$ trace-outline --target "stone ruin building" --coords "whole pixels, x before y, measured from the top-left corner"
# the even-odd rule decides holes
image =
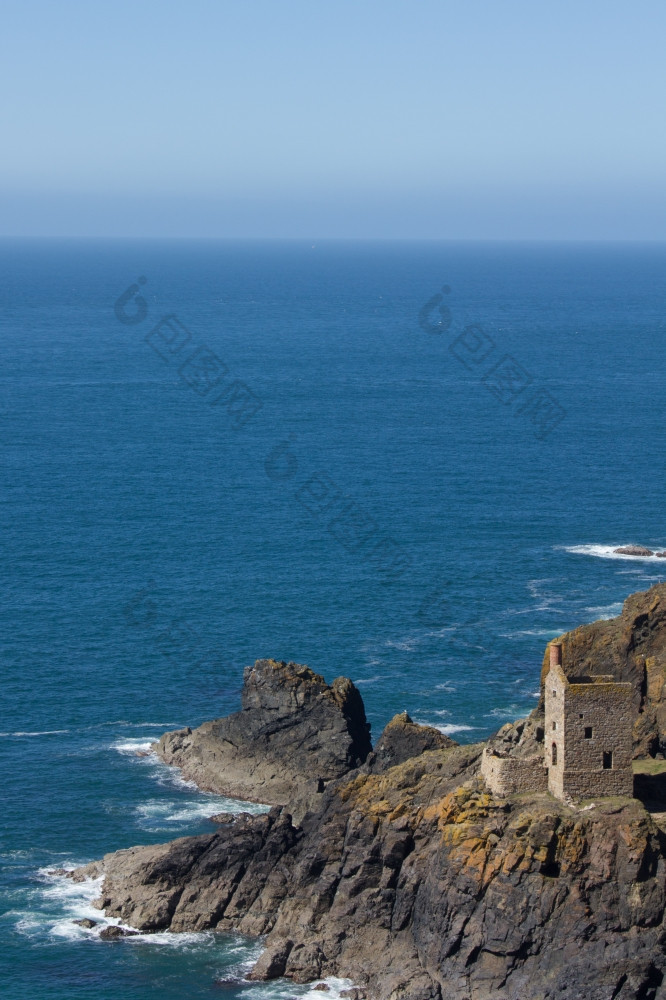
[[[562,643],[552,642],[549,647],[550,665],[544,684],[545,719],[542,728],[531,721],[505,727],[483,751],[481,773],[492,793],[502,796],[524,792],[548,791],[561,800],[591,798],[601,796],[633,796],[632,737],[634,717],[632,684],[628,682],[618,682],[610,675],[566,676],[562,667]]]

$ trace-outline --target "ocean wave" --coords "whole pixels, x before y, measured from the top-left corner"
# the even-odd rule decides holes
[[[215,796],[200,792],[201,798],[193,801],[151,799],[137,806],[134,810],[138,825],[147,832],[156,832],[171,831],[180,826],[186,827],[219,813],[231,813],[238,814],[244,812],[256,815],[269,811],[270,806],[259,803],[254,803],[222,796]]]
[[[495,708],[484,715],[485,718],[504,719],[508,721],[512,721],[521,717],[525,711],[525,707],[515,703],[508,706]]]
[[[570,546],[556,546],[555,548],[574,554],[586,555],[595,557],[622,561],[639,562],[643,563],[649,561],[654,562],[656,556],[635,556],[619,554],[613,550],[628,544],[620,542],[620,543],[608,545],[606,544],[592,543]]]
[[[100,896],[103,877],[76,882],[61,874],[56,874],[45,868],[39,868],[36,875],[42,886],[28,897],[29,908],[13,911],[11,915],[15,920],[15,928],[21,934],[30,938],[46,938],[52,940],[73,942],[86,940],[97,941],[104,927],[115,926],[131,929],[118,918],[108,917],[100,910],[93,906],[93,901]],[[174,947],[188,950],[214,947],[218,946],[218,937],[210,931],[176,934],[166,931],[147,934],[135,933],[125,939],[128,944],[148,944],[160,947]],[[73,921],[87,918],[96,923],[92,928],[82,927]],[[70,862],[60,866],[67,871],[74,870],[78,865]]]
[[[422,641],[422,637],[411,636],[400,640],[386,640],[384,644],[386,647],[393,648],[403,651],[411,651],[417,647]]]
[[[142,755],[146,754],[153,757],[157,760],[157,756],[151,748],[154,741],[145,737],[139,738],[129,738],[116,741],[111,744],[110,748],[124,755],[136,756],[140,754]]]
[[[134,930],[118,918],[108,916],[91,904],[100,894],[103,877],[75,882],[63,875],[41,868],[36,873],[41,886],[29,898],[30,906],[5,912],[4,918],[10,920],[19,934],[34,941],[42,940],[75,945],[80,942],[105,944],[100,935],[105,928],[114,926],[129,930]],[[353,980],[332,976],[302,985],[283,979],[265,983],[250,983],[245,977],[263,951],[263,942],[249,939],[239,934],[220,935],[213,931],[175,933],[168,931],[142,933],[134,931],[121,941],[127,947],[178,949],[190,953],[217,952],[224,967],[217,984],[237,985],[250,1000],[289,1000],[320,997],[322,992],[315,987],[323,983],[329,988],[325,994],[333,1000],[341,1000],[342,991],[354,988]],[[74,921],[88,918],[96,924],[90,928],[82,927]],[[70,871],[78,866],[70,862],[61,868]]]
[[[417,724],[422,725],[429,726],[438,730],[445,735],[450,735],[457,732],[472,731],[479,728],[465,724],[459,724],[451,723],[443,724],[421,719],[416,719]]]
[[[109,748],[124,756],[133,758],[137,764],[147,769],[148,773],[152,779],[162,786],[193,791],[199,791],[198,787],[194,781],[183,778],[179,769],[168,765],[163,762],[152,748],[155,741],[145,736],[117,740],[110,744]]]
[[[111,727],[140,728],[158,728],[164,731],[175,729],[182,727],[183,723],[175,722],[160,723],[148,722],[131,722],[127,720],[115,720],[95,724],[82,727],[82,731],[89,731]]]
[[[354,985],[352,980],[335,977],[328,977],[306,985],[299,986],[285,979],[255,984],[248,989],[248,981],[241,979],[237,980],[239,986],[243,986],[243,996],[253,1000],[301,1000],[301,998],[320,998],[324,995],[331,1000],[340,1000],[343,991],[352,989]],[[321,984],[325,984],[328,988],[325,992],[321,990]]]
[[[594,615],[598,616],[597,620],[608,620],[617,616],[622,613],[623,603],[621,602],[614,602],[613,604],[595,607],[589,607],[585,608],[585,612]]]
[[[516,630],[511,632],[499,633],[499,637],[513,639],[523,636],[527,636],[550,639],[562,634],[568,629],[562,628],[556,629],[534,629]]]
[[[4,732],[0,733],[0,736],[7,737],[35,737],[47,735],[65,734],[70,732],[69,728],[64,730],[36,731],[24,731]]]
[[[152,741],[143,735],[114,741],[109,748],[126,757],[131,757],[157,785],[183,793],[180,798],[150,798],[137,805],[134,811],[136,825],[147,832],[171,832],[189,827],[222,812],[260,814],[269,810],[270,806],[202,791],[194,781],[184,778],[179,769],[165,764],[152,749]]]

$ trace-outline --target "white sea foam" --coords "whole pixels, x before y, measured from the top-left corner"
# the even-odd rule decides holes
[[[354,985],[352,980],[335,977],[329,977],[307,985],[299,986],[284,979],[271,982],[257,984],[248,988],[247,982],[241,980],[243,987],[243,996],[253,1000],[293,1000],[303,998],[320,998],[324,996],[333,1000],[340,1000],[343,991],[351,989]],[[325,992],[314,988],[322,982],[329,988]]]
[[[42,884],[36,893],[32,893],[29,901],[32,905],[29,910],[15,911],[17,932],[32,938],[45,936],[52,939],[73,941],[89,939],[95,941],[106,926],[118,926],[131,929],[117,918],[107,917],[104,912],[91,905],[100,894],[103,877],[75,882],[63,875],[56,875],[43,868],[38,871],[38,876]],[[176,934],[166,931],[149,934],[133,934],[126,939],[127,943],[191,949],[218,946],[218,940],[212,932]],[[85,928],[73,922],[84,918],[95,921],[95,927]],[[71,871],[77,866],[71,863],[60,866]]]
[[[607,620],[616,617],[621,613],[623,605],[622,602],[616,602],[609,605],[594,607],[589,607],[585,608],[585,612],[592,615],[596,615],[598,620]]]
[[[175,800],[151,799],[136,807],[135,812],[138,824],[141,828],[149,832],[171,831],[178,826],[189,826],[223,812],[238,814],[245,811],[254,815],[269,811],[268,805],[201,793],[200,797],[195,800]]]
[[[128,738],[117,741],[111,744],[110,748],[124,755],[135,756],[139,754],[147,754],[153,757],[157,760],[157,756],[151,749],[153,740],[143,738]]]
[[[435,685],[435,690],[442,690],[449,693],[453,693],[457,690],[456,686],[451,683],[447,681]]]
[[[512,705],[501,707],[497,707],[484,715],[485,718],[504,719],[512,721],[515,719],[520,717],[523,706],[512,704]]]
[[[562,628],[560,629],[534,629],[516,630],[511,632],[499,633],[500,637],[512,639],[523,636],[530,636],[549,639],[561,635],[566,629]]]
[[[35,737],[47,735],[65,734],[70,732],[69,728],[60,730],[42,731],[20,731],[0,733],[0,736],[23,737]]]
[[[403,651],[410,651],[416,648],[420,643],[422,641],[420,637],[413,636],[398,640],[386,640],[384,645],[390,648],[394,648]]]
[[[28,901],[30,908],[17,914],[16,930],[29,937],[46,937],[75,940],[98,935],[102,928],[110,922],[92,903],[100,894],[102,878],[75,882],[63,875],[52,875],[48,869],[42,868],[37,872],[41,885],[39,889],[29,894]],[[84,918],[96,921],[97,927],[88,930],[76,924],[74,920]],[[72,871],[76,866],[70,862],[59,866]]]
[[[377,675],[372,677],[363,679],[355,680],[352,682],[357,686],[370,685],[376,683],[382,679],[382,675]]]
[[[174,722],[160,723],[146,722],[136,723],[125,720],[115,720],[82,727],[83,731],[87,731],[111,727],[140,728],[157,728],[163,731],[180,728],[183,723]]]
[[[417,724],[422,725],[429,726],[438,730],[445,735],[450,735],[457,732],[468,731],[472,731],[479,727],[476,727],[464,724],[457,724],[453,723],[441,724],[421,719],[416,719]]]
[[[149,798],[137,806],[134,811],[135,821],[140,828],[148,832],[171,832],[188,827],[221,812],[258,814],[269,811],[270,806],[260,803],[253,803],[225,796],[216,795],[201,791],[194,781],[185,779],[177,768],[166,765],[151,748],[153,741],[143,736],[117,740],[109,747],[125,757],[133,757],[138,765],[146,769],[145,773],[160,786],[194,794],[177,798]]]
[[[570,546],[558,546],[555,548],[574,554],[586,555],[600,558],[625,561],[640,562],[655,561],[656,556],[635,556],[619,554],[613,550],[631,543],[621,542],[611,545],[592,543]]]

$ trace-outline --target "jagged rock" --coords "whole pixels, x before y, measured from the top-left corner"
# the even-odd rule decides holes
[[[154,748],[165,762],[180,767],[184,777],[195,781],[200,788],[246,800],[283,805],[289,802],[297,819],[306,811],[327,782],[342,776],[365,761],[371,749],[369,727],[360,693],[349,679],[338,678],[330,685],[306,666],[270,660],[260,660],[245,670],[241,712],[205,724],[194,730],[188,728],[164,734]]]
[[[92,920],[88,918],[83,918],[74,920],[73,923],[86,929],[91,929],[97,926],[97,921]]]
[[[251,980],[271,980],[284,975],[290,953],[293,948],[293,941],[287,940],[277,942],[265,950],[247,977]]]
[[[208,820],[213,823],[220,825],[235,822],[239,815],[251,815],[246,813],[241,814],[229,812],[222,812],[208,817]]]
[[[666,551],[659,551],[654,554],[659,558],[666,558]]]
[[[624,546],[614,549],[614,553],[624,555],[645,557],[654,555],[654,552],[648,548],[638,545],[627,545],[629,546]]]
[[[374,757],[370,765],[372,771],[379,771],[403,762],[428,750],[443,749],[457,745],[453,740],[432,727],[414,723],[406,711],[393,717],[385,727],[374,749]]]

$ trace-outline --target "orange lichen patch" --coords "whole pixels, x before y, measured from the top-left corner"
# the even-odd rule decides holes
[[[411,811],[409,807],[406,802],[400,802],[391,812],[388,817],[389,822],[394,821],[406,815]]]
[[[659,662],[655,656],[648,656],[645,660],[645,667],[647,683],[647,696],[649,700],[656,702],[663,698],[664,685],[666,684],[666,664]]]
[[[370,779],[368,775],[358,775],[350,781],[338,788],[337,794],[344,803],[353,797],[357,797],[362,789]]]
[[[440,830],[452,822],[458,822],[465,803],[469,800],[470,790],[462,785],[427,808],[423,812],[423,819],[436,821]]]
[[[440,750],[426,751],[419,755],[378,774],[357,775],[350,781],[338,786],[337,794],[343,802],[350,802],[353,807],[368,815],[389,815],[393,818],[403,817],[412,812],[416,821],[427,809],[425,804],[437,798],[437,792],[447,781],[446,766],[461,760],[466,760],[469,755],[469,748],[454,747]]]
[[[480,791],[477,782],[471,782],[453,790],[423,811],[423,820],[436,823],[441,832],[442,844],[446,846],[450,861],[459,865],[482,883],[491,880],[500,868],[494,856],[495,849],[500,841],[498,831],[505,810],[486,791]]]
[[[579,866],[588,851],[588,844],[584,832],[583,824],[577,821],[565,836],[560,836],[558,843],[558,857],[564,870],[570,867],[575,867]]]

